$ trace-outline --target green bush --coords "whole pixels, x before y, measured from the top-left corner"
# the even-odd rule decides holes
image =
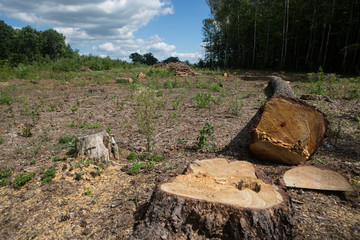
[[[24,185],[29,181],[35,177],[36,173],[34,172],[32,173],[27,174],[25,173],[21,174],[16,176],[15,179],[15,186],[16,188],[20,187]]]
[[[55,71],[60,71],[67,72],[76,71],[80,68],[79,64],[78,59],[74,58],[62,58],[57,60],[53,63],[52,70]]]

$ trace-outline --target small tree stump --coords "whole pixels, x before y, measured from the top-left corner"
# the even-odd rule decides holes
[[[104,158],[105,161],[109,161],[111,153],[113,153],[115,158],[119,160],[118,147],[113,137],[109,135],[106,131],[103,131],[98,133],[82,136],[77,138],[75,146],[76,152],[78,157],[86,156],[90,158],[97,159]]]
[[[178,239],[186,237],[190,240],[195,232],[208,238],[235,239],[286,239],[292,236],[292,217],[287,198],[282,190],[268,183],[256,175],[255,169],[251,163],[240,161],[228,163],[227,159],[210,159],[196,162],[189,166],[185,175],[180,175],[167,182],[160,184],[154,193],[150,203],[143,217],[133,232],[133,239]]]
[[[327,128],[328,123],[324,114],[314,107],[303,101],[297,99],[290,86],[284,81],[277,77],[272,77],[271,83],[274,90],[273,97],[260,109],[260,113],[253,127],[252,138],[250,142],[250,149],[252,153],[260,158],[288,164],[296,164],[307,160],[317,149],[322,144]]]

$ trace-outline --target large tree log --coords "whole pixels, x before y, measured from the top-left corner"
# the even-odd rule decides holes
[[[271,77],[271,84],[274,90],[273,96],[261,109],[253,128],[252,138],[250,142],[250,149],[253,154],[263,159],[290,164],[296,164],[307,160],[317,149],[322,144],[327,128],[328,123],[324,114],[314,107],[303,101],[297,99],[290,86],[284,81],[277,77]]]
[[[283,190],[266,182],[255,170],[252,164],[243,161],[229,162],[225,159],[211,159],[196,162],[190,165],[184,175],[180,175],[167,182],[160,184],[154,193],[143,217],[135,227],[133,234],[133,239],[193,239],[194,234],[204,238],[237,239],[286,239],[292,236],[292,217],[288,199]]]

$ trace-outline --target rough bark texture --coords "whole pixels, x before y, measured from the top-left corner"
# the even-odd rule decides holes
[[[273,90],[273,97],[260,109],[260,113],[253,127],[252,138],[250,142],[250,149],[252,153],[262,159],[291,164],[296,164],[307,160],[317,149],[322,144],[327,128],[328,123],[324,114],[314,107],[303,101],[297,99],[289,84],[277,77],[271,77],[271,83]]]
[[[286,97],[296,99],[296,96],[289,84],[285,81],[280,78],[281,77],[271,76],[270,79],[271,80],[270,82],[272,86],[273,92],[272,97]]]
[[[207,238],[216,239],[289,239],[292,235],[292,215],[288,200],[284,192],[271,184],[265,184],[260,178],[254,177],[261,183],[262,188],[249,190],[254,186],[245,186],[241,183],[237,185],[237,191],[240,195],[247,192],[254,195],[267,187],[274,188],[281,200],[279,203],[265,207],[251,207],[251,204],[257,200],[247,198],[245,204],[249,204],[249,207],[240,207],[235,204],[228,204],[191,197],[183,196],[184,192],[177,194],[168,192],[168,186],[190,175],[200,177],[213,177],[216,172],[221,173],[221,162],[219,162],[220,169],[214,169],[207,172],[203,170],[199,171],[191,165],[188,168],[186,175],[181,175],[170,180],[169,182],[161,183],[155,191],[145,211],[135,228],[131,239],[203,239]],[[222,187],[227,180],[233,181],[233,177],[230,176],[226,179],[222,176],[214,180]],[[227,190],[221,191],[217,191],[208,195],[212,197],[216,194],[220,196],[228,194]],[[228,166],[228,169],[236,170],[236,166]],[[185,183],[185,190],[189,188],[189,183]],[[217,188],[211,185],[209,180],[209,184],[211,188]],[[197,163],[202,164],[203,160]],[[255,177],[255,172],[246,174],[254,174]],[[220,161],[220,159],[215,159],[215,161]],[[209,186],[204,186],[204,188],[209,188]],[[212,160],[204,160],[208,162]]]
[[[109,161],[111,153],[115,154],[114,155],[115,159],[119,159],[118,151],[118,147],[112,135],[111,138],[106,131],[103,131],[98,133],[77,137],[75,145],[77,156],[86,156],[90,158],[97,159],[104,158],[105,161]]]

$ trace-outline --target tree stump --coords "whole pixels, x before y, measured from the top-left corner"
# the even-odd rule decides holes
[[[115,154],[114,155],[115,159],[119,159],[118,147],[114,139],[114,137],[109,135],[106,131],[102,131],[97,133],[78,137],[76,140],[75,146],[76,152],[78,157],[86,156],[93,159],[103,159],[109,162],[111,153]]]
[[[250,149],[253,154],[260,158],[288,164],[296,164],[307,160],[317,149],[322,144],[327,128],[328,123],[324,114],[314,107],[303,101],[297,99],[289,84],[277,77],[271,77],[271,84],[274,90],[273,97],[262,107],[255,123],[250,144]]]
[[[159,184],[152,197],[151,201],[139,223],[135,227],[133,234],[133,239],[193,239],[194,234],[208,238],[233,239],[286,239],[292,237],[292,216],[288,200],[282,189],[268,183],[256,171],[251,163],[242,161],[228,163],[227,159],[210,159],[200,161],[190,164],[185,174],[176,177],[167,182]]]

